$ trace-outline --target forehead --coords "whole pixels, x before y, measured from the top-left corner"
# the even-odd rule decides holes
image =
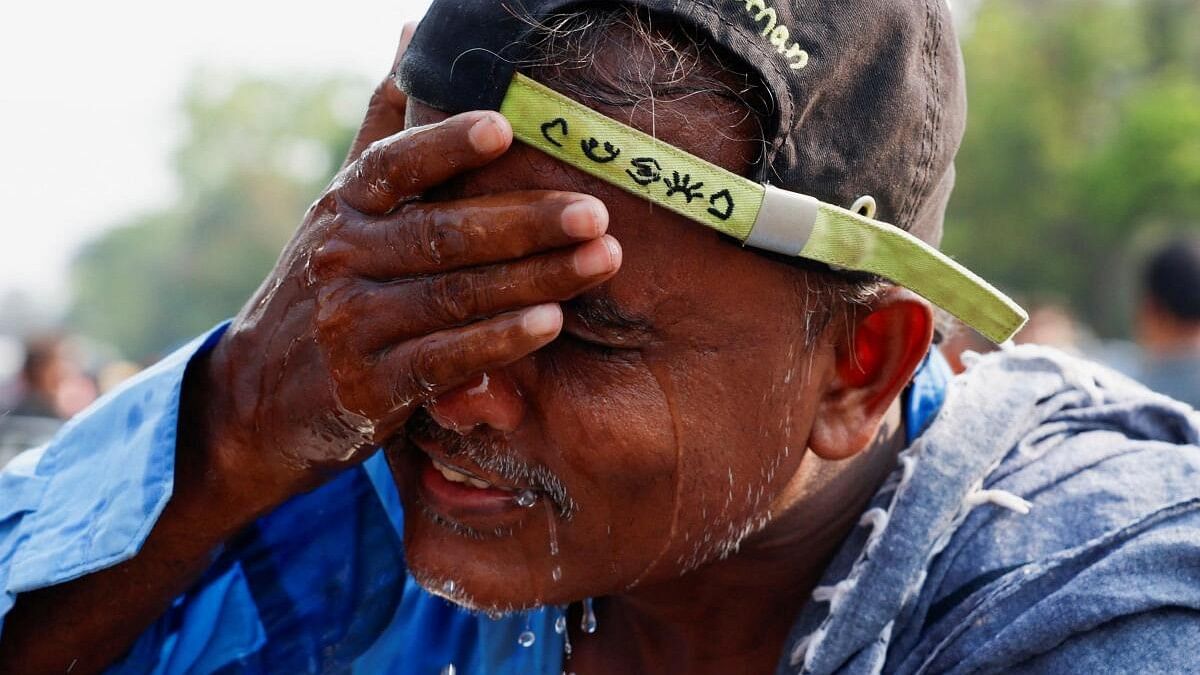
[[[624,252],[622,269],[612,281],[586,295],[591,299],[603,299],[610,307],[634,316],[659,317],[663,314],[696,313],[701,307],[740,302],[748,295],[763,294],[761,286],[786,279],[789,287],[795,277],[795,270],[750,252],[733,240],[571,167],[517,141],[497,162],[457,178],[430,196],[434,199],[453,199],[514,190],[559,190],[591,194],[605,203],[610,215],[609,233],[619,240]],[[608,105],[592,101],[581,101],[600,112],[740,175],[749,173],[761,150],[760,125],[744,105],[713,93],[698,91],[694,95],[644,100],[629,106]],[[415,100],[408,109],[409,125],[430,124],[447,115]]]

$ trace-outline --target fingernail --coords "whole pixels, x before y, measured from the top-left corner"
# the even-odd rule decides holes
[[[601,245],[596,245],[592,243],[587,244],[575,253],[573,262],[577,273],[584,277],[597,276],[608,272],[615,268],[617,256],[620,252],[615,240],[610,237],[606,237],[601,240]]]
[[[560,328],[562,321],[561,308],[556,304],[546,304],[529,309],[523,314],[522,324],[525,331],[529,334],[535,336],[542,336],[555,333]]]
[[[588,199],[583,199],[574,202],[565,207],[562,212],[561,217],[563,231],[568,235],[574,238],[585,239],[597,237],[605,231],[607,223],[607,211],[603,204],[596,200]]]
[[[498,122],[495,115],[488,114],[474,123],[468,131],[468,138],[475,150],[481,153],[491,153],[500,150],[506,142],[504,131]]]
[[[619,265],[622,259],[622,249],[616,239],[610,236],[607,236],[602,239],[610,254],[613,267],[615,267]]]

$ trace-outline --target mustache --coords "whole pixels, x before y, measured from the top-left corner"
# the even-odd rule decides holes
[[[405,431],[409,437],[437,443],[443,447],[448,458],[465,457],[483,470],[493,474],[510,483],[526,486],[541,497],[549,500],[564,521],[571,519],[578,510],[578,505],[571,497],[562,481],[544,465],[520,459],[499,432],[481,426],[465,435],[445,428],[435,421],[424,408],[418,408],[406,424]]]

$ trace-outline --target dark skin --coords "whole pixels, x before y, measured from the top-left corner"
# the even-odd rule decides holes
[[[600,631],[587,637],[573,631],[573,672],[771,672],[779,658],[787,629],[832,554],[887,471],[901,442],[897,397],[927,350],[932,332],[931,309],[911,293],[890,290],[871,308],[834,321],[811,346],[802,345],[807,280],[792,266],[754,255],[724,238],[513,143],[507,123],[495,113],[448,116],[404,97],[388,80],[377,91],[345,168],[310,211],[276,268],[210,356],[192,366],[185,388],[174,495],[139,555],[119,566],[19,598],[0,638],[0,672],[96,672],[115,659],[204,570],[215,548],[257,517],[384,445],[405,503],[405,548],[411,572],[429,588],[470,606],[504,609],[598,597]],[[733,171],[745,172],[756,150],[743,108],[713,97],[649,110],[602,110]],[[498,492],[532,489],[543,508],[472,511],[444,498],[431,458],[471,473]],[[554,478],[573,508],[541,483],[483,466],[456,448],[470,439]]]

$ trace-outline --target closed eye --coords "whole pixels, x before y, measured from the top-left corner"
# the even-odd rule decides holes
[[[583,339],[620,348],[630,347],[647,341],[653,334],[653,327],[646,318],[631,314],[603,295],[585,295],[563,303],[564,317],[564,331],[573,333]]]
[[[640,350],[635,346],[623,346],[610,339],[603,338],[585,329],[571,327],[569,318],[557,342],[564,348],[575,351],[586,357],[609,361],[616,361],[627,362],[636,358],[640,358]]]

